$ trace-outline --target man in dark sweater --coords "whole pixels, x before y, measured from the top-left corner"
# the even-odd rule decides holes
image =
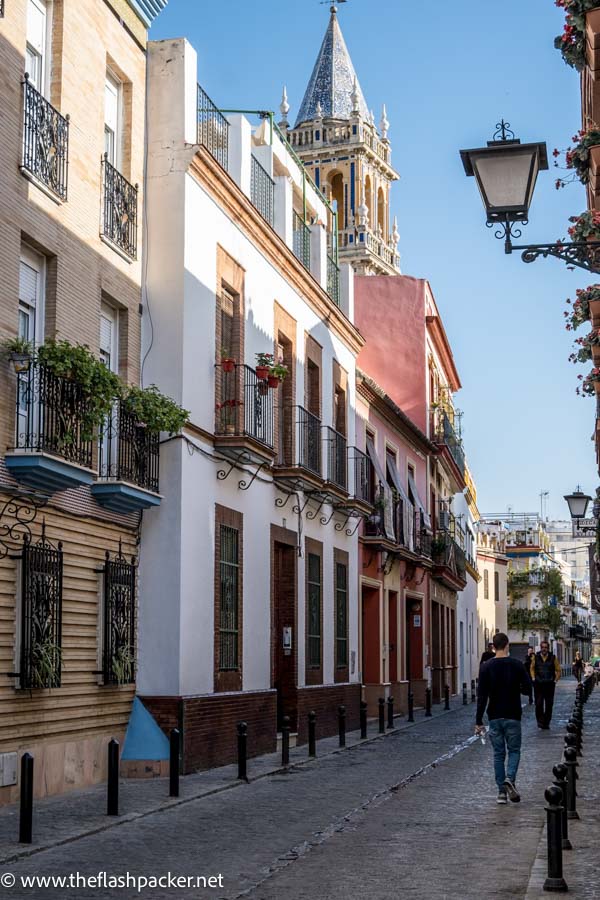
[[[507,804],[507,794],[512,802],[518,802],[520,798],[515,782],[520,759],[521,739],[521,694],[529,696],[531,689],[531,682],[523,664],[519,660],[510,658],[508,637],[499,631],[492,640],[496,653],[495,658],[484,663],[480,670],[475,733],[480,734],[484,731],[483,718],[486,708],[489,722],[489,735],[494,753],[494,770],[498,792],[497,803]]]
[[[549,729],[552,716],[555,688],[556,684],[561,676],[561,667],[555,655],[550,652],[550,646],[548,640],[541,640],[540,651],[532,656],[530,663],[530,675],[533,682],[535,697],[537,723],[539,728],[545,730]]]
[[[491,659],[493,659],[495,655],[493,647],[493,643],[487,643],[487,650],[483,652],[480,661],[480,667],[486,662]]]

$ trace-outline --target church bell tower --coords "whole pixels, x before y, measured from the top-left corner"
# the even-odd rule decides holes
[[[351,263],[357,274],[400,274],[397,221],[390,225],[390,191],[392,183],[400,177],[391,166],[391,147],[388,135],[389,124],[384,104],[378,128],[373,113],[369,111],[340,28],[336,6],[332,4],[328,26],[294,126],[288,122],[289,105],[285,88],[280,108],[282,117],[280,126],[317,185],[337,211],[339,260]]]

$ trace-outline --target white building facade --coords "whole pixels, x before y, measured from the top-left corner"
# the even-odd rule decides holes
[[[303,741],[309,709],[317,712],[319,734],[334,733],[338,704],[346,705],[349,728],[358,722],[360,690],[357,662],[357,495],[360,486],[353,466],[355,359],[363,341],[353,325],[353,275],[349,265],[339,268],[332,235],[335,216],[267,115],[255,128],[241,114],[224,117],[196,83],[197,53],[185,40],[150,42],[148,49],[147,281],[143,320],[144,384],[154,383],[190,411],[185,433],[163,445],[161,481],[166,499],[158,515],[144,523],[140,572],[145,602],[139,619],[139,697],[164,730],[177,724],[183,732],[183,771],[227,763],[235,757],[237,721],[247,721],[249,754],[273,751],[284,715]],[[259,354],[273,354],[268,373],[259,368]]]

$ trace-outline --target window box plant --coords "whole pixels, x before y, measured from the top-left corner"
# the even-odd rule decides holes
[[[265,380],[268,378],[270,370],[274,364],[274,355],[271,353],[256,353],[256,367],[255,369],[257,377],[261,380]]]
[[[221,365],[223,372],[230,373],[235,371],[236,362],[235,358],[231,357],[227,348],[221,348]]]
[[[26,340],[20,337],[16,337],[5,340],[1,346],[3,355],[10,360],[13,366],[15,373],[27,372],[30,367],[32,358],[34,351],[32,342]]]

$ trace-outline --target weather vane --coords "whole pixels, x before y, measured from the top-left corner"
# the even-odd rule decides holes
[[[336,3],[331,3],[331,0],[320,0],[320,5],[327,5],[331,4],[330,9],[330,13],[337,13],[338,9]],[[348,0],[337,0],[337,3],[344,3],[348,2]]]

